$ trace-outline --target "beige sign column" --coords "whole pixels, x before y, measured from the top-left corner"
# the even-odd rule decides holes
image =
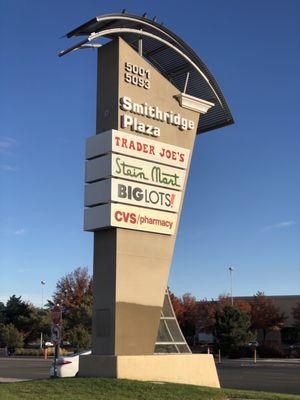
[[[94,299],[92,351],[94,355],[148,355],[153,354],[163,300],[168,278],[184,196],[186,181],[181,198],[175,234],[171,235],[117,228],[111,228],[94,232]],[[126,43],[119,38],[99,48],[98,78],[97,135],[111,129],[126,132],[135,137],[150,139],[158,143],[169,144],[190,150],[190,154],[185,175],[188,176],[189,169],[199,116],[199,112],[181,106],[178,98],[180,94],[176,88]],[[180,167],[179,154],[170,154],[174,166]],[[147,115],[150,106],[154,110],[151,115]]]

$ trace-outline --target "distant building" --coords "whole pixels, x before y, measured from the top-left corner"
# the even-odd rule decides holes
[[[279,343],[286,344],[290,344],[294,343],[297,339],[298,333],[294,327],[293,309],[300,301],[300,295],[281,295],[277,296],[265,296],[270,299],[271,299],[281,312],[285,313],[286,319],[283,327],[281,330],[268,332],[266,336],[266,341]],[[247,300],[250,304],[253,300],[253,296],[243,296],[239,297],[234,297],[234,299],[239,300]],[[258,335],[257,340],[262,342],[262,332],[258,331]]]
[[[271,331],[267,333],[266,337],[266,341],[271,342],[279,343],[288,345],[296,342],[300,342],[300,332],[297,332],[294,326],[293,309],[300,301],[300,295],[281,295],[279,296],[266,296],[267,298],[272,299],[275,305],[279,308],[280,312],[284,313],[286,317],[283,328],[279,330],[275,331]],[[201,342],[212,343],[214,339],[212,334],[206,332],[201,329],[201,326],[198,326],[196,332],[197,339]],[[233,298],[233,302],[239,300],[244,300],[250,303],[253,301],[253,296],[240,296]],[[263,335],[262,331],[258,330],[257,335],[257,340],[262,343]]]

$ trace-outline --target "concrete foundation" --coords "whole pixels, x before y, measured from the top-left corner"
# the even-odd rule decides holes
[[[165,354],[160,355],[130,356],[109,356],[93,355],[81,356],[79,362],[79,376],[84,377],[96,377],[113,378],[146,381],[156,381],[186,384],[219,388],[220,384],[213,357],[212,355],[204,354],[173,354],[169,355]]]

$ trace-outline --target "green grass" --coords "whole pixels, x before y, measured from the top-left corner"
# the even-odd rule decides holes
[[[12,383],[4,383],[0,384],[0,400],[18,400],[22,399],[35,400],[216,400],[223,400],[231,398],[258,399],[264,400],[300,400],[300,396],[236,390],[226,389],[216,389],[186,385],[172,384],[160,384],[123,380],[92,378],[68,378],[70,379],[42,380]]]

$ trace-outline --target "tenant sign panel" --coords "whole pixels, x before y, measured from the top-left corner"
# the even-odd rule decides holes
[[[186,169],[188,165],[190,150],[188,149],[161,142],[131,134],[115,130],[110,130],[105,132],[88,138],[86,144],[86,159],[91,159],[112,152],[151,161]]]
[[[136,230],[151,232],[169,235],[173,235],[175,231],[177,220],[177,215],[178,214],[138,207],[121,204],[105,204],[85,209],[84,228],[87,231],[94,231],[102,228],[113,227],[117,227]]]
[[[86,172],[85,179],[86,183],[90,183],[107,178],[112,177],[121,178],[147,184],[159,186],[175,190],[183,190],[185,179],[185,170],[161,164],[143,160],[118,154],[111,153],[100,157],[95,158],[86,162]]]

